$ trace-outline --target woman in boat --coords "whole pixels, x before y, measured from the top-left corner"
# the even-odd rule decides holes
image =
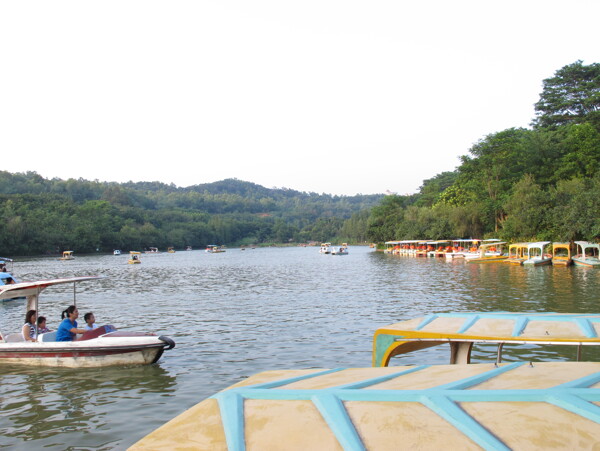
[[[82,334],[86,331],[83,329],[78,329],[77,326],[78,310],[74,305],[70,305],[67,309],[63,311],[61,316],[63,320],[60,324],[57,330],[56,341],[73,341],[76,334]]]
[[[23,325],[22,332],[23,339],[26,341],[30,341],[35,342],[37,338],[37,329],[36,325],[37,317],[36,310],[29,310],[26,315],[25,320],[25,324]]]

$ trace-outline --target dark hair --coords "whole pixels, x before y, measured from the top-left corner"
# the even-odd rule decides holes
[[[93,314],[93,312],[89,312],[84,315],[84,321],[88,322],[87,321]]]
[[[25,321],[27,324],[31,323],[31,320],[34,315],[36,315],[36,310],[29,310],[26,314]]]
[[[68,315],[72,314],[76,309],[77,308],[73,305],[70,306],[62,312],[61,318],[63,319],[68,318]]]
[[[37,320],[37,324],[39,325],[46,321],[46,317],[43,316],[39,316]]]

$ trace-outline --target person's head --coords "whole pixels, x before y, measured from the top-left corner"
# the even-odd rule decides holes
[[[84,315],[84,320],[87,324],[91,326],[92,325],[95,323],[95,318],[93,313],[91,312],[89,312]]]
[[[62,319],[68,318],[69,319],[74,320],[78,318],[78,311],[77,309],[73,304],[66,309],[62,312],[62,316],[61,314]]]
[[[34,324],[37,318],[36,315],[36,310],[30,310],[26,313],[25,322],[30,324]]]
[[[40,316],[39,318],[38,316],[37,322],[38,328],[45,328],[46,326],[46,319],[44,316]]]

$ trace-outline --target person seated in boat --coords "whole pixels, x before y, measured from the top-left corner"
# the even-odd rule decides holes
[[[73,304],[66,309],[61,313],[62,321],[57,329],[56,342],[65,341],[73,341],[77,333],[78,334],[83,334],[86,330],[77,328],[77,319],[79,314],[78,310]]]
[[[38,335],[49,332],[51,332],[51,330],[46,327],[46,319],[44,316],[40,316],[37,320],[37,329]]]
[[[6,285],[10,284],[14,284],[16,283],[14,279],[12,277],[8,277],[5,279],[5,283]]]
[[[25,319],[25,323],[22,328],[22,336],[25,341],[30,341],[35,342],[37,338],[37,329],[36,325],[37,315],[36,310],[29,310],[26,315]]]
[[[86,326],[83,328],[86,330],[92,330],[96,328],[94,314],[91,312],[89,312],[84,315],[84,321],[86,322]]]

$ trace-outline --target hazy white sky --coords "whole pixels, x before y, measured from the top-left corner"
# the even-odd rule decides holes
[[[159,181],[186,186],[234,177],[266,186],[334,194],[409,193],[417,191],[423,180],[455,168],[471,146],[486,135],[512,127],[529,127],[544,79],[552,76],[556,70],[579,59],[589,64],[600,61],[598,32],[599,2],[595,0],[416,1],[250,0],[229,1],[79,0],[7,0],[0,3],[0,169],[12,172],[35,171],[45,177],[97,179],[103,181]]]

